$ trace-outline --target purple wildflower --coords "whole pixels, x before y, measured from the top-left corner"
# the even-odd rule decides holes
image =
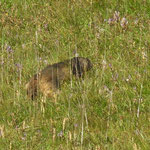
[[[103,87],[105,91],[110,92],[109,88],[105,85],[103,86],[105,87]]]
[[[109,64],[109,67],[112,68],[112,64]]]
[[[116,11],[115,12],[113,15],[113,18],[109,18],[108,20],[108,24],[111,25],[115,24],[116,23],[120,20],[120,12]]]
[[[107,19],[104,19],[104,22],[107,22]]]
[[[19,125],[18,124],[15,128],[17,131],[19,129]]]
[[[26,133],[23,134],[25,138],[27,135]]]
[[[108,21],[109,26],[110,25],[114,24],[114,20],[115,21],[113,18],[109,18]]]
[[[116,11],[115,12],[113,16],[114,21],[117,22],[120,20],[120,12]]]
[[[7,46],[7,48],[6,49],[8,53],[13,53],[13,48],[12,50],[11,46]]]
[[[38,60],[36,61],[41,62],[42,60],[42,58],[40,57],[36,59]]]
[[[60,131],[57,135],[58,137],[62,137],[63,135],[63,131]]]
[[[78,124],[74,124],[75,129],[77,126],[78,128]]]
[[[128,22],[126,18],[124,17],[123,17],[120,23],[121,27],[125,29],[127,26]]]
[[[21,138],[23,141],[26,140],[27,134],[28,133],[23,132],[23,136]]]
[[[22,69],[22,65],[18,63],[16,64],[15,65],[17,69],[17,71],[21,71]]]
[[[48,29],[48,24],[44,24],[44,28],[47,29]]]

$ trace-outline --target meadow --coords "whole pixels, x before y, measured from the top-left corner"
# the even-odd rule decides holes
[[[57,0],[53,1],[47,0],[1,0],[0,3],[0,150],[149,150],[150,146],[150,59],[150,0],[73,0],[63,1]],[[84,79],[80,80],[73,78],[62,85],[61,91],[56,100],[48,98],[44,99],[41,95],[35,100],[31,100],[27,98],[25,87],[26,84],[32,76],[47,65],[62,61],[66,59],[74,57],[75,53],[80,56],[89,58],[93,64],[93,68],[87,73]]]

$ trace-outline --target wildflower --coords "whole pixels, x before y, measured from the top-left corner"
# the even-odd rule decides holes
[[[102,64],[104,70],[107,66],[107,64],[106,60],[104,60],[103,59]]]
[[[137,18],[136,18],[134,22],[135,25],[137,25],[139,21]]]
[[[63,135],[63,131],[60,131],[57,135],[58,137],[62,137]]]
[[[112,64],[109,64],[109,67],[112,68]]]
[[[75,57],[78,57],[80,55],[77,53],[76,52]]]
[[[104,19],[104,22],[107,22],[107,19]]]
[[[77,128],[78,126],[78,124],[74,124],[74,127]]]
[[[78,57],[79,55],[75,49],[73,52],[73,53],[75,57]]]
[[[111,25],[115,24],[116,23],[120,20],[120,12],[116,11],[115,12],[113,15],[113,18],[109,18],[108,20],[108,24]]]
[[[116,22],[118,22],[120,19],[120,12],[116,11],[115,12],[113,16],[113,20]]]
[[[17,69],[17,71],[21,71],[22,69],[22,65],[18,63],[16,64],[15,65]]]
[[[131,78],[131,75],[129,75],[127,79],[126,77],[126,80],[128,83]]]
[[[44,28],[47,29],[48,29],[48,24],[44,24]]]
[[[23,134],[25,138],[27,135],[26,133]]]
[[[47,66],[48,62],[47,59],[46,61],[45,59],[44,62]]]
[[[133,87],[133,90],[136,91],[136,87]]]
[[[7,46],[7,48],[6,49],[8,53],[13,53],[13,48],[12,50],[11,46]]]
[[[110,92],[109,88],[105,85],[104,85],[103,89],[108,92]]]
[[[147,53],[144,51],[142,51],[142,56],[143,60],[147,60]]]
[[[115,24],[114,23],[114,19],[113,18],[109,18],[108,20],[108,24],[111,25]]]
[[[19,125],[16,125],[15,129],[18,130],[19,129]]]
[[[21,138],[23,141],[26,140],[27,134],[25,133],[23,133],[23,136]]]
[[[128,22],[126,18],[124,17],[123,17],[120,23],[121,26],[124,30],[127,26]]]
[[[41,62],[42,60],[41,56],[40,58],[39,56],[37,59],[38,62]]]
[[[21,137],[22,140],[25,141],[25,137]]]

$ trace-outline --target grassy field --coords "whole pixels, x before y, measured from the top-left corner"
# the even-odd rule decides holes
[[[149,150],[150,146],[150,60],[150,0],[141,0],[137,1],[133,0],[76,0],[61,1],[39,0],[1,0],[0,3],[0,150],[101,150]],[[93,69],[89,71],[84,79],[79,81],[74,79],[64,83],[55,103],[53,99],[48,99],[44,100],[42,96],[33,101],[27,98],[25,89],[25,85],[33,74],[44,68],[48,64],[50,64],[74,57],[75,50],[79,56],[87,57],[93,62]]]

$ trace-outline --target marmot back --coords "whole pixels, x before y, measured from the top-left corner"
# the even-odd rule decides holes
[[[80,78],[81,77],[83,77],[86,71],[90,70],[92,68],[92,64],[90,60],[88,58],[80,57],[74,57],[74,58],[66,60],[62,62],[57,63],[50,65],[49,65],[37,74],[35,74],[27,84],[26,86],[27,92],[28,97],[29,97],[32,99],[34,99],[40,91],[44,95],[48,97],[52,97],[55,92],[60,88],[60,85],[63,81],[68,80],[70,79],[71,75],[73,75]]]

